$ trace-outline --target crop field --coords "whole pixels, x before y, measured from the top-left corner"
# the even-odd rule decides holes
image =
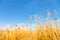
[[[33,24],[32,20],[32,16],[30,16],[30,24],[30,29],[28,29],[29,25],[28,23],[24,24],[26,25],[24,29],[24,26],[23,24],[21,27],[17,25],[16,26],[13,30],[9,30],[8,27],[6,30],[2,29],[4,30],[0,29],[0,40],[60,40],[60,27],[58,22],[60,22],[56,19],[54,20],[55,22],[53,24],[53,21],[49,20],[50,15],[48,11],[48,20],[47,18],[46,22],[42,23],[39,21],[40,19],[39,15],[37,18],[38,19],[37,23],[33,23],[35,24],[35,29],[34,30],[32,29],[31,28],[32,27],[34,26],[31,26]],[[34,20],[36,20],[36,16],[34,16]],[[11,26],[10,28],[12,28]],[[21,28],[22,26],[23,28]],[[14,27],[14,26],[13,25],[13,27]]]
[[[39,23],[34,26],[37,28],[35,30],[32,30],[32,29],[28,29],[28,24],[26,24],[26,28],[24,29],[24,28],[21,29],[20,27],[17,26],[15,29],[12,30],[6,29],[6,30],[2,30],[2,29],[0,29],[0,40],[60,40],[60,29],[57,23],[56,23],[57,25],[53,26],[52,23],[50,23],[50,20],[48,25],[47,24],[41,24],[41,23]],[[24,27],[22,26],[22,27]]]
[[[16,29],[12,30],[12,31],[8,29],[4,30],[0,30],[0,40],[60,40],[60,28],[56,27],[52,28],[54,27],[52,25],[44,25],[40,24],[36,26],[40,28],[39,30],[38,28],[35,30],[24,29],[20,29],[18,26]],[[43,27],[45,26],[45,28]]]

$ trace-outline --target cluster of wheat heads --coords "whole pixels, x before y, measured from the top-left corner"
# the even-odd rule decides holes
[[[0,40],[60,40],[60,28],[59,28],[57,19],[55,20],[55,24],[54,26],[49,18],[46,20],[48,21],[44,23],[40,23],[39,19],[40,21],[40,17],[38,15],[38,21],[36,25],[34,22],[36,29],[34,30],[30,29],[32,28],[28,29],[29,24],[28,26],[28,23],[26,23],[26,25],[27,29],[22,28],[21,30],[21,28],[17,26],[14,30],[10,30],[8,29],[4,30],[0,29]],[[32,16],[30,16],[30,18],[31,26],[33,24],[32,20]],[[51,14],[48,12],[47,16],[48,14],[48,17],[50,17]],[[36,20],[36,16],[34,16],[35,21]],[[24,26],[23,24],[22,27]]]
[[[41,28],[39,30],[39,28],[35,30],[31,30],[25,29],[27,30],[23,29],[17,28],[11,31],[7,29],[8,30],[0,30],[0,40],[60,40],[60,28],[56,27],[54,29],[52,25],[47,25],[39,24],[36,26]],[[44,28],[44,26],[45,26],[45,27]]]

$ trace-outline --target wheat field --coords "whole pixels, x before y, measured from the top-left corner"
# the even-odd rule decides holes
[[[0,40],[60,40],[60,30],[59,26],[55,25],[55,26],[54,28],[51,23],[50,25],[45,24],[47,25],[41,24],[37,24],[36,29],[37,30],[25,29],[21,29],[18,27],[13,30],[9,30],[9,29],[4,30],[0,29]]]
[[[22,30],[18,25],[15,29],[11,30],[8,29],[4,30],[0,29],[0,40],[60,40],[60,27],[58,22],[55,18],[55,22],[53,24],[50,19],[46,20],[46,22],[42,23],[39,21],[40,19],[39,18],[41,17],[38,16],[38,21],[37,24],[33,23],[35,24],[35,28],[37,29],[33,30],[30,28],[29,30],[28,27],[29,27],[27,22],[26,24],[26,26],[25,30],[22,24],[23,29],[22,27]],[[32,25],[32,17],[30,15],[30,21],[31,25]],[[36,17],[35,15],[34,19],[35,21]],[[50,14],[48,14],[48,16],[49,18]],[[30,26],[32,27],[34,26],[32,26]],[[48,11],[48,13],[49,13],[49,12]],[[14,27],[14,26],[13,25],[13,27]]]

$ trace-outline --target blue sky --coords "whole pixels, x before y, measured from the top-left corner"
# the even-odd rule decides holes
[[[37,15],[41,16],[45,19],[47,17],[46,12],[46,8],[49,8],[49,12],[50,11],[52,15],[51,14],[51,19],[55,18],[54,17],[54,13],[53,15],[52,10],[55,9],[57,10],[57,18],[60,18],[60,0],[0,0],[0,26],[1,24],[5,25],[3,24],[8,24],[15,23],[16,24],[21,23],[25,23],[27,20],[29,23],[29,19],[30,15],[34,16],[32,15]]]

